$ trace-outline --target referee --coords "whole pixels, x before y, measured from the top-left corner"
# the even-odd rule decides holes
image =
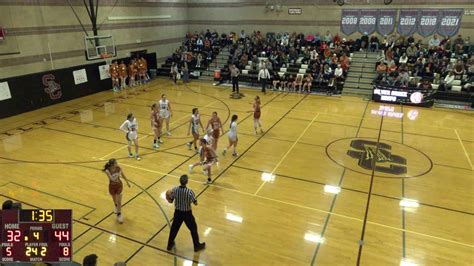
[[[193,191],[186,187],[188,180],[188,176],[183,174],[180,178],[180,186],[172,188],[172,195],[169,201],[170,203],[175,202],[175,211],[172,224],[168,242],[167,249],[169,252],[175,244],[174,241],[181,226],[183,221],[191,232],[192,240],[193,238],[194,250],[196,252],[205,249],[205,243],[200,243],[197,229],[197,225],[191,209],[191,203],[197,204],[197,200]]]
[[[239,69],[234,65],[236,64],[232,64],[230,70],[231,78],[232,82],[232,86],[233,92],[239,93],[239,83],[238,85]]]

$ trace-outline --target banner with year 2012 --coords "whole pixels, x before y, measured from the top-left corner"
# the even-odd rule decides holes
[[[421,36],[426,37],[432,35],[437,32],[438,26],[440,13],[440,9],[421,9],[419,12],[419,19],[418,28],[417,26],[418,31],[417,31]]]
[[[438,32],[441,36],[450,37],[456,35],[460,28],[460,25],[463,12],[463,9],[447,9],[445,10],[441,10],[440,21],[441,21],[438,28]]]
[[[398,32],[400,35],[407,36],[414,34],[416,31],[417,23],[419,19],[419,10],[409,9],[401,9],[400,12],[398,26]]]
[[[341,13],[341,32],[346,35],[354,34],[357,30],[359,17],[360,10],[351,10],[343,9]]]

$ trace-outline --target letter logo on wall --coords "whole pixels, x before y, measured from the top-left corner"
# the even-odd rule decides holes
[[[50,97],[50,99],[55,100],[61,98],[62,94],[61,87],[59,83],[55,82],[55,76],[51,74],[47,74],[42,77],[42,79],[43,85],[47,87],[44,88],[44,90]]]
[[[355,159],[358,159],[358,165],[364,169],[369,170],[374,170],[380,172],[396,175],[401,175],[407,173],[407,160],[401,156],[392,154],[391,152],[392,146],[385,143],[379,142],[379,147],[377,150],[377,142],[368,140],[356,139],[351,142],[350,147],[356,150],[351,149],[347,151],[347,155]],[[374,158],[376,163],[380,165],[376,165],[373,162]],[[376,169],[373,168],[374,164]]]

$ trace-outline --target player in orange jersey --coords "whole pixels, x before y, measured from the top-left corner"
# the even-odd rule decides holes
[[[114,61],[109,67],[109,73],[111,77],[112,81],[113,89],[115,92],[120,90],[119,78],[118,69],[118,65],[116,61]]]
[[[124,62],[125,61],[121,61],[118,67],[118,71],[120,79],[121,86],[120,84],[121,89],[123,89],[127,87],[126,83],[127,75],[128,75],[127,71],[127,67]]]
[[[117,219],[119,223],[123,223],[123,217],[121,213],[122,197],[123,183],[122,185],[121,178],[123,178],[126,182],[129,188],[131,187],[129,182],[127,178],[120,167],[115,159],[110,159],[105,165],[103,170],[106,174],[109,179],[109,192],[112,197],[115,207],[114,213],[117,215]]]
[[[217,112],[213,112],[212,115],[211,119],[208,122],[206,129],[212,128],[212,133],[211,135],[213,139],[213,141],[211,145],[214,150],[216,151],[219,137],[221,134],[221,130],[223,135],[223,133],[224,133],[222,129],[222,124],[220,119],[217,114]]]

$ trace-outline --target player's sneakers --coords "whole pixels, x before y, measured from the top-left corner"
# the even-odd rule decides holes
[[[191,150],[192,144],[193,143],[189,143],[185,144],[187,145],[189,150]]]
[[[121,224],[124,222],[123,215],[120,213],[118,213],[117,216],[117,221]]]
[[[224,149],[222,153],[224,157],[226,155],[227,149]]]
[[[128,156],[129,158],[133,158],[133,154],[131,152]]]
[[[160,147],[159,144],[155,143],[154,145],[153,143],[153,148],[159,148]]]
[[[168,136],[172,136],[172,135],[169,131],[165,134]]]
[[[141,160],[141,157],[138,155],[136,155],[135,158],[138,162],[139,161]]]
[[[193,165],[189,165],[189,173],[192,173],[193,167]]]
[[[212,181],[208,179],[208,181],[207,179],[204,183],[204,185],[206,185],[212,184]]]
[[[234,157],[238,157],[238,154],[237,153],[233,153],[232,156]]]
[[[158,141],[159,144],[163,144],[164,143],[160,138]]]
[[[208,175],[208,171],[207,170],[203,170],[203,174],[207,176]]]

